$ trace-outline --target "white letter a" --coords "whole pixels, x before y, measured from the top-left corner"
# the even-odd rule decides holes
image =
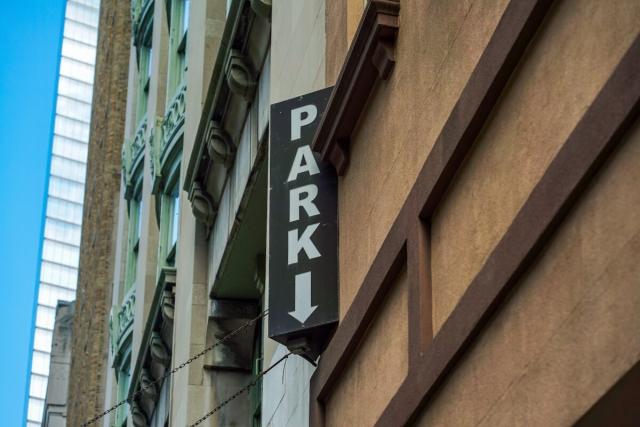
[[[298,147],[287,181],[287,182],[291,182],[297,179],[298,175],[305,172],[309,173],[309,175],[314,175],[320,172],[310,147],[306,145]]]

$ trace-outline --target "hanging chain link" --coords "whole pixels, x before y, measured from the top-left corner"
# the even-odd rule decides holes
[[[239,327],[201,351],[195,354],[182,363],[155,380],[143,386],[143,385],[129,397],[115,404],[115,405],[90,419],[81,425],[83,427],[89,426],[115,410],[126,403],[130,403],[143,393],[142,392],[158,384],[161,384],[164,380],[201,357],[216,347],[222,344],[241,333],[261,319],[268,315],[268,310],[265,310],[257,316]]]

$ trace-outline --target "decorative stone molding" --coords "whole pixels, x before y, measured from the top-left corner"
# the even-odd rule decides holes
[[[129,398],[133,398],[135,391],[142,391],[142,397],[137,400],[144,412],[150,420],[158,400],[162,382],[157,382],[166,372],[170,368],[172,355],[171,347],[173,340],[173,319],[175,300],[176,269],[172,267],[164,267],[160,270],[149,313],[142,337],[138,354],[133,369],[129,394]],[[154,385],[150,388],[144,391],[150,384]]]
[[[146,117],[139,125],[133,140],[125,139],[122,150],[122,170],[125,186],[125,199],[130,200],[133,195],[134,180],[133,179],[134,174],[143,157],[145,143],[147,136],[147,120]]]
[[[212,227],[217,210],[214,204],[213,199],[210,194],[205,191],[201,186],[199,182],[194,182],[189,196],[194,216],[208,227]]]
[[[344,173],[349,163],[349,147],[352,133],[378,80],[385,80],[389,78],[395,64],[395,43],[399,27],[399,19],[400,3],[395,0],[370,0],[368,4],[323,116],[317,130],[311,148],[320,154],[323,160],[331,162],[340,176]]]
[[[138,24],[138,21],[140,18],[142,7],[142,0],[132,0],[131,3],[131,18],[132,28],[136,28]]]
[[[210,159],[222,163],[227,170],[233,165],[236,149],[231,137],[222,127],[217,121],[210,121],[209,127],[207,133],[206,139],[207,143],[207,151]]]
[[[243,123],[251,107],[258,88],[258,76],[268,54],[270,43],[270,22],[256,11],[265,12],[272,0],[263,0],[252,5],[250,0],[238,0],[231,3],[226,15],[225,31],[222,36],[204,102],[193,146],[186,166],[184,188],[189,193],[193,211],[196,217],[210,228],[215,220],[217,208],[234,161],[236,147],[234,143],[238,141],[243,130]],[[226,130],[229,135],[219,131]]]
[[[162,126],[162,120],[156,117],[155,125],[151,128],[147,142],[149,149],[149,153],[151,158],[150,165],[151,175],[154,179],[159,174],[160,170],[160,159],[162,132],[161,134]]]
[[[147,135],[147,118],[145,117],[139,125],[136,131],[134,139],[131,145],[132,162],[135,164],[139,156],[143,150],[145,145],[145,139]]]
[[[120,346],[125,334],[132,326],[135,314],[135,288],[132,288],[125,297],[125,298],[117,314],[117,330],[116,328],[117,345]]]
[[[264,18],[269,19],[271,18],[272,0],[251,0],[251,6],[254,12],[258,15]]]
[[[130,407],[132,422],[135,427],[148,427],[147,417],[144,411],[141,406],[138,402],[134,400],[130,403]]]
[[[163,320],[172,324],[174,320],[175,303],[173,291],[166,288],[163,292],[161,306],[161,313]]]
[[[132,33],[135,45],[139,46],[144,36],[152,21],[154,0],[131,0],[131,17]]]
[[[110,343],[110,348],[113,359],[113,367],[119,366],[122,357],[125,352],[127,346],[125,344],[133,325],[135,306],[135,287],[128,292],[119,308],[115,311],[115,307],[111,308],[109,323]]]
[[[158,385],[155,380],[151,374],[147,369],[143,369],[141,374],[141,378],[140,382],[142,395],[155,401],[159,394],[159,389]]]
[[[250,102],[253,98],[255,90],[257,84],[254,73],[247,61],[245,56],[241,52],[236,50],[232,50],[228,58],[225,74],[230,89],[236,94],[242,97],[245,101]]]
[[[164,342],[159,332],[154,331],[151,335],[149,346],[150,354],[153,362],[158,364],[167,369],[170,365],[171,357],[171,353]]]
[[[150,130],[147,140],[148,150],[150,157],[150,170],[153,184],[152,185],[152,193],[157,194],[162,176],[161,172],[162,170],[161,164],[163,145],[163,119],[159,117],[155,117],[154,125]]]
[[[183,85],[178,91],[170,103],[162,122],[162,145],[160,151],[161,155],[164,155],[165,150],[179,133],[183,126],[185,118],[185,105],[186,85]]]
[[[140,378],[140,384],[141,394],[140,405],[147,417],[147,419],[151,419],[159,396],[159,387],[151,373],[147,369],[143,369]]]

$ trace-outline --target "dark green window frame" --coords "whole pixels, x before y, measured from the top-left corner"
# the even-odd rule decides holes
[[[171,166],[168,170],[167,178],[163,186],[163,190],[161,194],[160,227],[160,249],[159,258],[162,263],[159,267],[171,267],[175,266],[175,261],[177,246],[179,235],[180,209],[180,186],[179,182],[180,174],[180,169],[182,153],[181,151],[176,154]]]
[[[116,368],[116,379],[117,383],[116,394],[116,398],[118,402],[126,399],[128,395],[132,372],[131,371],[131,341],[129,338],[128,343],[128,347],[124,350],[123,359],[122,357],[123,362]],[[127,427],[127,415],[129,411],[129,404],[127,403],[122,405],[116,409],[115,418],[115,427]]]
[[[151,37],[151,30],[152,26],[151,24],[149,30],[143,39],[143,43],[138,50],[138,90],[136,116],[136,121],[139,125],[144,119],[147,113],[151,76],[151,68],[153,56],[153,51]]]
[[[124,294],[134,285],[136,279],[138,258],[141,236],[142,200],[142,183],[139,182],[133,196],[128,205],[129,216],[128,233],[127,258]]]
[[[170,104],[177,92],[184,85],[184,78],[187,67],[186,51],[190,0],[171,0],[169,6],[170,19],[169,20],[169,41],[167,98],[166,102],[167,106]]]

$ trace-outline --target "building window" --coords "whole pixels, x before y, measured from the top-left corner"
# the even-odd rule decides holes
[[[119,402],[127,398],[131,379],[131,364],[130,353],[117,371],[117,401]],[[115,427],[122,427],[127,425],[127,416],[129,404],[124,404],[117,408],[116,413],[116,420]]]
[[[161,234],[160,259],[165,260],[165,266],[174,266],[176,250],[179,233],[180,211],[179,185],[180,165],[181,154],[177,154],[177,159],[171,169],[167,181],[162,197],[162,206],[160,222],[161,226]]]
[[[189,24],[190,4],[190,0],[183,0],[182,24],[181,31],[182,35],[186,34]]]
[[[141,187],[131,200],[129,204],[128,248],[125,287],[125,292],[130,289],[135,281],[136,277],[138,257],[141,233],[141,220],[142,210]]]
[[[186,69],[186,51],[187,35],[189,16],[190,0],[172,0],[170,4],[170,11],[171,15],[170,20],[169,36],[168,75],[167,98],[167,105],[170,105],[176,93],[184,84],[184,76]]]
[[[178,193],[177,182],[176,185],[169,196],[171,200],[169,218],[170,223],[169,234],[169,246],[170,248],[175,246],[177,242],[178,238],[179,218],[180,214],[179,199]]]
[[[37,398],[45,399],[48,380],[47,377],[40,375],[32,374],[30,384],[30,395]]]
[[[149,95],[151,75],[151,67],[153,56],[153,51],[149,34],[145,39],[146,41],[139,50],[138,79],[138,94],[136,120],[140,124],[144,119],[146,115]]]

